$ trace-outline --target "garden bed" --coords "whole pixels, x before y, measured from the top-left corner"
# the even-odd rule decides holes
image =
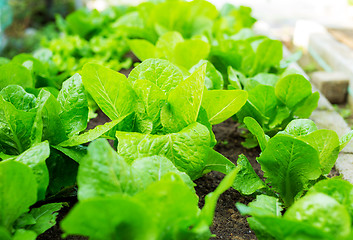
[[[231,188],[222,194],[218,201],[212,226],[210,231],[217,236],[211,239],[248,240],[257,239],[254,232],[250,228],[245,216],[242,216],[236,208],[235,203],[239,202],[244,204],[248,204],[255,198],[243,196],[237,191]],[[245,140],[241,136],[241,129],[238,128],[238,124],[233,119],[228,120],[213,127],[216,138],[218,142],[215,149],[230,160],[235,163],[239,154],[244,154],[249,160],[255,171],[259,176],[263,176],[260,165],[257,163],[256,158],[261,152],[259,148],[246,149],[240,144]],[[218,172],[211,172],[195,181],[197,185],[195,188],[196,192],[199,197],[199,207],[202,208],[204,204],[204,199],[207,194],[214,191],[225,175]],[[39,240],[61,240],[62,231],[59,226],[60,222],[67,214],[77,201],[76,197],[71,199],[69,203],[69,207],[64,207],[60,212],[58,218],[58,224],[37,238]],[[89,122],[88,127],[90,129],[109,121],[109,118],[99,110],[98,116]],[[66,240],[83,240],[88,238],[80,236],[68,236]],[[340,175],[334,167],[330,174],[331,177]]]
[[[250,228],[246,220],[246,217],[241,215],[235,206],[236,201],[247,204],[254,199],[251,197],[243,197],[240,193],[233,189],[229,189],[219,198],[215,213],[213,224],[211,228],[212,233],[216,235],[215,239],[257,239],[254,233]],[[229,118],[228,120],[213,127],[218,143],[215,148],[220,153],[235,163],[239,154],[244,154],[248,158],[257,173],[261,175],[260,165],[256,162],[256,158],[260,153],[260,148],[246,149],[240,143],[245,140],[240,135],[240,131],[236,122]],[[214,191],[225,175],[218,172],[211,172],[195,181],[197,185],[195,188],[196,192],[199,197],[199,207],[203,208],[204,202],[204,197],[209,193]],[[77,202],[77,198],[70,198],[69,207],[64,207],[60,212],[58,218],[58,224],[37,238],[39,240],[61,240],[62,231],[59,226],[60,222]],[[98,125],[102,125],[110,119],[99,109],[98,116],[89,122],[88,128],[91,129]],[[88,238],[79,236],[68,236],[67,240],[82,240]]]

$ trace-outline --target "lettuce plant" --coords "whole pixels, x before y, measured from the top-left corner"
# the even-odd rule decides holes
[[[219,12],[219,16],[216,20],[213,26],[213,35],[217,37],[225,34],[231,36],[236,34],[244,29],[250,29],[257,20],[251,15],[252,9],[248,7],[242,6],[237,7],[228,3],[223,5]]]
[[[340,139],[334,131],[323,129],[318,130],[316,126],[311,120],[306,119],[292,120],[287,127],[272,138],[268,137],[253,118],[248,117],[243,120],[248,128],[257,138],[262,152],[257,159],[261,166],[266,182],[264,182],[258,177],[245,156],[239,156],[238,163],[239,172],[232,186],[244,195],[257,194],[256,200],[246,206],[237,202],[237,207],[242,214],[253,216],[247,220],[259,239],[349,239],[353,236],[351,232],[352,202],[352,192],[353,186],[348,182],[338,179],[326,179],[337,158],[339,153],[352,138],[352,133],[348,133]]]
[[[260,240],[265,239],[345,239],[352,239],[352,222],[353,186],[349,182],[336,178],[321,181],[317,183],[310,189],[306,195],[297,201],[282,215],[283,209],[280,202],[274,197],[263,195],[257,196],[256,200],[252,202],[247,206],[243,204],[237,203],[237,207],[242,214],[253,216],[248,218],[248,222]]]
[[[88,112],[87,98],[85,93],[80,75],[76,74],[65,82],[57,97],[44,89],[40,90],[37,96],[27,92],[21,87],[17,85],[10,85],[4,88],[0,92],[0,159],[13,159],[29,166],[35,174],[38,185],[38,199],[43,200],[48,193],[54,194],[65,186],[73,185],[75,182],[77,167],[77,163],[72,160],[79,161],[86,149],[78,145],[94,140],[111,129],[123,119],[113,121],[81,134],[87,128]],[[70,169],[64,168],[61,164],[72,167]],[[72,179],[67,181],[69,175]]]
[[[161,156],[155,156],[137,159],[130,164],[121,156],[114,151],[105,140],[97,140],[88,146],[88,155],[82,159],[78,175],[78,197],[80,201],[63,221],[61,225],[66,234],[77,234],[87,236],[94,239],[209,239],[211,235],[209,227],[212,223],[216,202],[221,193],[230,187],[237,172],[234,171],[227,175],[215,191],[207,196],[205,205],[201,211],[198,207],[198,198],[194,191],[191,179],[184,173],[178,171],[169,160]]]
[[[319,99],[319,93],[317,92],[312,93],[312,87],[309,81],[299,74],[291,74],[280,77],[278,77],[272,74],[259,74],[252,78],[244,79],[242,81],[238,81],[237,75],[233,69],[229,68],[230,77],[239,88],[235,89],[245,89],[248,93],[248,101],[240,111],[236,115],[237,120],[242,123],[244,122],[244,118],[251,117],[257,121],[266,134],[273,136],[279,131],[284,129],[289,122],[295,118],[308,118],[316,107]],[[254,143],[248,141],[245,146],[252,147]]]
[[[280,73],[282,70],[281,65],[281,61],[283,57],[282,49],[283,47],[281,42],[277,40],[273,40],[264,36],[257,36],[251,31],[244,30],[234,35],[226,37],[223,36],[219,37],[213,41],[209,59],[216,67],[219,70],[226,75],[228,66],[230,66],[240,72],[247,77],[252,77],[259,73]]]
[[[197,38],[185,40],[179,32],[167,32],[160,37],[155,45],[144,39],[137,39],[129,40],[129,45],[132,52],[142,61],[143,61],[149,58],[159,58],[166,59],[179,67],[186,72],[188,70],[192,73],[201,65],[206,63],[206,69],[205,84],[208,90],[223,89],[224,82],[223,77],[220,72],[216,70],[212,63],[206,60],[209,54],[210,46],[207,41]]]
[[[105,114],[112,120],[125,118],[117,127],[118,153],[132,161],[137,158],[158,154],[166,156],[175,164],[178,169],[187,172],[193,180],[207,171],[218,165],[233,166],[230,162],[212,150],[215,141],[211,126],[225,120],[237,112],[245,103],[247,96],[245,92],[241,90],[228,91],[224,90],[205,90],[204,84],[206,65],[202,65],[189,76],[184,79],[182,72],[175,66],[166,60],[154,59],[148,59],[142,63],[131,72],[128,78],[121,74],[95,64],[88,64],[83,69],[83,84],[92,97]],[[217,155],[219,160],[213,159]]]
[[[37,183],[36,178],[31,169],[31,168],[20,162],[9,160],[0,162],[0,202],[3,207],[0,211],[0,238],[4,240],[19,239],[34,240],[39,235],[56,224],[56,217],[57,213],[62,207],[63,203],[53,203],[44,205],[38,208],[32,208],[29,212],[29,208],[37,201]]]
[[[213,22],[218,16],[218,12],[215,6],[204,0],[200,0],[188,2],[181,0],[168,0],[157,3],[148,2],[138,5],[135,11],[132,11],[118,19],[113,25],[117,29],[123,29],[127,34],[129,38],[140,38],[145,39],[153,43],[157,41],[158,37],[169,31],[177,31],[185,38],[190,38],[197,35],[207,34],[211,34],[212,30]]]
[[[329,173],[334,165],[340,151],[352,139],[352,134],[350,133],[340,139],[334,131],[323,129],[318,130],[315,124],[310,120],[304,119],[294,120],[288,125],[284,131],[280,132],[272,138],[267,137],[257,122],[253,119],[249,117],[244,120],[249,129],[258,138],[262,152],[260,156],[256,159],[260,164],[266,179],[266,183],[272,187],[270,188],[258,177],[252,169],[250,164],[241,164],[244,172],[248,173],[248,178],[251,178],[256,184],[257,188],[246,189],[248,194],[254,193],[258,190],[263,190],[269,194],[277,196],[283,202],[285,207],[289,207],[311,186]],[[235,182],[233,187],[244,193],[241,179]]]
[[[210,46],[208,43],[201,39],[196,38],[185,40],[179,32],[168,32],[160,36],[155,46],[147,40],[141,39],[137,39],[129,40],[129,46],[132,52],[142,61],[143,61],[149,58],[163,58],[168,60],[178,66],[183,67],[188,70],[189,69],[196,64],[201,60],[207,58],[210,51]]]

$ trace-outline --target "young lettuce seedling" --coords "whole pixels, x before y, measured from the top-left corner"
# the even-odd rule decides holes
[[[259,196],[247,206],[237,203],[237,207],[242,214],[253,216],[247,220],[259,239],[349,239],[353,236],[351,230],[352,223],[353,187],[350,183],[339,179],[331,179],[323,180],[333,167],[339,152],[352,138],[351,132],[339,139],[335,131],[322,129],[318,130],[316,126],[311,120],[305,119],[294,120],[282,131],[272,138],[268,137],[253,118],[248,117],[243,120],[251,132],[257,137],[262,153],[258,159],[266,179],[266,184],[257,176],[245,156],[240,156],[238,162],[239,173],[232,186],[243,194],[266,193]],[[283,209],[287,210],[282,217]],[[244,175],[246,178],[237,178]]]
[[[236,115],[238,121],[244,124],[244,118],[251,117],[257,121],[266,134],[272,137],[279,131],[283,130],[287,125],[291,121],[296,117],[303,118],[308,118],[316,107],[319,99],[319,92],[312,93],[312,88],[310,82],[301,75],[297,74],[291,74],[281,77],[271,74],[259,74],[254,77],[242,80],[237,83],[238,87],[244,86],[244,88],[248,93],[248,101],[240,111]],[[229,72],[233,79],[237,79],[237,74],[233,69],[229,68]]]
[[[116,136],[118,140],[118,153],[130,161],[140,157],[156,155],[163,155],[170,159],[180,171],[185,171],[193,179],[200,177],[203,173],[214,168],[221,169],[226,173],[225,169],[235,167],[230,161],[215,152],[212,148],[216,142],[212,130],[212,125],[220,123],[236,113],[245,104],[247,97],[246,91],[240,90],[205,90],[204,84],[206,65],[202,65],[189,76],[184,79],[182,72],[175,66],[166,60],[156,59],[148,59],[135,68],[130,74],[128,80],[124,75],[95,64],[87,64],[83,69],[83,83],[86,89],[102,110],[112,120],[125,117],[117,126]]]
[[[256,136],[259,141],[262,153],[257,159],[261,166],[267,183],[271,186],[271,191],[278,195],[279,199],[283,202],[285,207],[289,207],[311,186],[320,180],[320,176],[326,176],[330,171],[334,165],[340,151],[352,138],[351,132],[342,137],[340,141],[335,131],[322,129],[318,130],[316,126],[311,120],[305,119],[294,120],[288,125],[284,131],[280,132],[272,138],[268,138],[254,119],[249,117],[244,120],[250,131]],[[252,178],[260,180],[253,171]],[[233,187],[237,189],[241,187],[241,181],[237,185]],[[252,166],[243,164],[246,169]],[[265,184],[262,188],[268,191]]]

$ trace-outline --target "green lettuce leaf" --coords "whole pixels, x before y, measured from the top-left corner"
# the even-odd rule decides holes
[[[259,190],[266,188],[267,188],[267,186],[260,178],[255,172],[250,163],[248,159],[243,155],[239,155],[236,168],[238,172],[236,176],[232,185],[232,187],[244,195],[249,195],[254,193]]]
[[[201,176],[205,165],[204,161],[207,157],[203,150],[204,146],[210,146],[210,137],[209,130],[203,125],[198,123],[194,123],[183,129],[179,132],[165,135],[158,135],[123,132],[117,132],[116,135],[119,141],[118,148],[118,154],[125,158],[129,162],[131,162],[138,158],[146,157],[156,155],[162,155],[170,159],[179,170],[185,172],[193,179],[197,178]]]
[[[311,90],[311,86],[310,82],[301,75],[297,74],[292,74],[284,77],[280,79],[277,83],[275,87],[275,93],[279,100],[291,109],[292,109],[298,106],[298,104],[305,100],[307,98],[312,94]]]
[[[305,196],[299,200],[295,202],[295,204],[287,210],[284,215],[284,219],[295,220],[314,226],[322,231],[327,234],[338,238],[348,236],[351,230],[351,222],[350,215],[346,208],[335,200],[335,199],[325,194],[321,193],[313,193]]]
[[[264,172],[264,176],[271,185],[273,190],[277,191],[280,195],[286,206],[291,206],[298,196],[303,191],[310,180],[315,180],[321,175],[319,155],[316,149],[303,141],[287,136],[276,136],[270,139],[267,146],[258,159],[258,161],[261,165],[261,168]]]
[[[12,103],[5,101],[1,94],[0,96],[0,143],[3,147],[5,149],[5,153],[8,154],[16,155],[21,153],[30,147],[32,144],[31,138],[32,134],[32,129],[35,124],[35,119],[36,113],[32,112],[28,112],[17,109]]]
[[[38,195],[38,200],[43,200],[45,197],[46,191],[49,184],[49,175],[46,163],[46,159],[50,156],[50,149],[49,144],[46,140],[44,142],[34,145],[30,148],[15,158],[15,160],[24,164],[31,168],[37,181],[38,187],[37,193]]]
[[[6,161],[0,162],[0,182],[2,183],[0,186],[1,190],[0,203],[1,206],[7,206],[0,209],[0,225],[9,231],[12,231],[12,226],[16,220],[18,218],[24,213],[28,211],[30,206],[36,202],[37,198],[37,185],[36,180],[33,174],[31,169],[25,165],[21,163],[10,160]]]
[[[85,88],[92,97],[97,104],[108,117],[113,120],[118,119],[119,117],[127,115],[133,111],[135,104],[136,97],[134,92],[132,88],[124,75],[122,74],[96,64],[89,63],[84,66],[82,72],[82,80]]]
[[[127,239],[134,240],[143,239],[150,240],[155,239],[155,228],[157,227],[150,223],[154,215],[149,215],[143,203],[136,200],[128,196],[123,196],[119,195],[105,198],[94,198],[83,201],[76,205],[68,215],[61,223],[61,228],[68,234],[88,236],[93,239],[100,240],[122,240]]]
[[[34,82],[32,78],[31,72],[26,68],[25,67],[15,63],[6,63],[8,64],[1,65],[0,68],[1,75],[0,78],[0,90],[4,88],[9,85],[19,85],[23,87],[24,88],[33,88],[34,86]]]
[[[261,127],[257,122],[256,120],[250,117],[245,117],[244,120],[243,120],[250,132],[255,136],[256,136],[258,142],[261,149],[261,151],[263,151],[265,150],[268,143],[268,139],[269,137],[265,134],[263,129]]]
[[[218,124],[224,121],[230,117],[236,114],[243,106],[246,102],[247,98],[247,92],[240,90],[213,90],[209,91],[205,91],[202,101],[202,107],[206,110],[209,121],[212,125]]]
[[[170,92],[173,89],[181,82],[183,81],[183,75],[181,71],[175,66],[166,60],[158,59],[149,59],[144,61],[132,70],[129,75],[128,80],[133,83],[139,79],[146,80],[150,81],[159,87],[163,91],[166,93]]]
[[[82,131],[86,129],[87,125],[88,117],[88,103],[84,88],[82,82],[80,74],[76,74],[64,82],[57,98],[57,99],[61,106],[62,111],[60,114],[60,118],[61,118],[66,131],[67,136],[70,137],[78,134]]]
[[[190,179],[185,173],[179,172],[170,160],[164,157],[158,156],[154,156],[135,159],[131,165],[126,162],[124,158],[118,155],[104,139],[94,141],[88,148],[88,155],[81,161],[78,174],[78,187],[79,185],[78,198],[81,200],[102,196],[110,196],[118,194],[124,194],[133,195],[144,190],[150,183],[160,180],[166,173],[173,172],[179,175],[188,185],[192,189],[194,185]]]
[[[206,65],[202,65],[201,67],[190,76],[179,84],[178,86],[169,93],[167,102],[168,104],[163,107],[161,111],[161,122],[163,126],[167,132],[177,132],[189,125],[196,122],[199,112],[201,105],[204,87],[204,78],[206,69]]]
[[[67,140],[59,144],[60,147],[71,147],[86,143],[94,140],[98,138],[112,129],[126,118],[126,116],[123,116],[110,122],[108,122],[103,125],[99,125],[94,128],[87,131],[79,135],[74,136]]]

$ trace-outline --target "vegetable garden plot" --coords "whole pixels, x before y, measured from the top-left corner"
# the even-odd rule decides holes
[[[55,224],[56,214],[63,207],[62,199],[78,199],[77,203],[59,224],[65,235],[78,235],[96,239],[209,239],[213,236],[210,228],[212,224],[218,197],[229,188],[238,195],[248,196],[226,204],[236,206],[240,213],[251,216],[247,220],[258,239],[348,239],[352,237],[351,227],[352,185],[338,178],[327,179],[341,149],[353,138],[351,133],[339,139],[334,131],[319,129],[308,118],[317,105],[319,94],[313,93],[309,80],[287,68],[289,61],[282,59],[282,44],[263,36],[256,36],[250,28],[254,22],[249,8],[227,5],[220,11],[206,1],[199,0],[191,2],[177,1],[147,2],[136,7],[115,9],[119,14],[107,17],[104,13],[80,11],[74,13],[65,20],[58,18],[58,24],[65,33],[62,38],[50,40],[51,47],[60,46],[58,41],[66,44],[68,39],[92,41],[98,36],[106,41],[117,32],[126,49],[118,51],[119,65],[126,50],[131,49],[142,62],[135,66],[127,77],[117,72],[120,68],[109,64],[114,52],[106,48],[108,58],[97,62],[74,53],[80,44],[68,47],[69,52],[54,49],[41,49],[32,54],[21,54],[11,60],[2,59],[0,83],[0,174],[1,202],[8,207],[0,210],[0,235],[2,239],[34,239]],[[212,127],[232,117],[242,132],[244,148],[260,147],[253,151],[234,149],[237,153],[253,153],[252,165],[244,154],[232,161],[213,149],[218,142]],[[195,190],[195,182],[202,186],[211,177],[220,178],[215,171],[226,175],[216,188],[206,192],[196,187],[203,200],[201,205]],[[87,123],[98,107],[110,120],[87,130]],[[75,64],[61,66],[61,56],[71,60]],[[221,237],[231,238],[232,231],[226,230]],[[101,24],[106,24],[111,32],[102,31]],[[64,75],[72,75],[66,81]],[[260,175],[259,166],[265,175]],[[77,24],[85,25],[82,30]],[[20,191],[24,184],[26,191]]]

